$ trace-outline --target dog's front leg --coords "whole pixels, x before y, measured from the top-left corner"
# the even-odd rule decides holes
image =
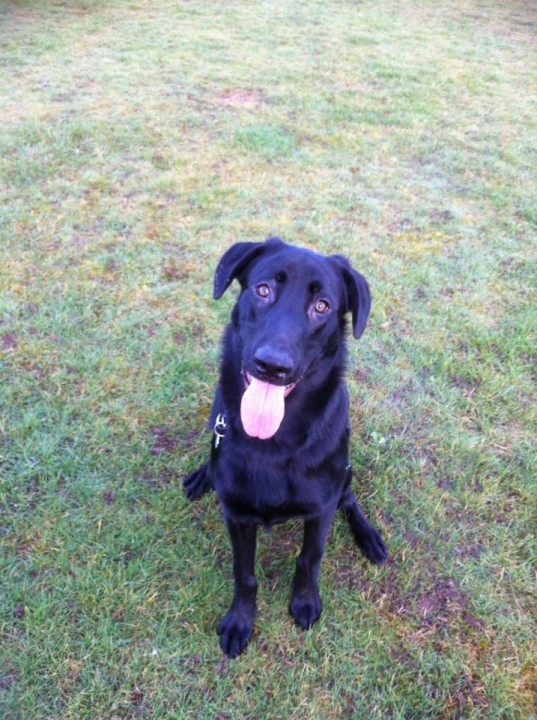
[[[257,584],[254,572],[257,525],[252,522],[239,523],[228,519],[227,524],[233,550],[234,596],[229,610],[220,623],[217,631],[220,636],[220,645],[223,652],[231,658],[238,656],[246,647],[253,633],[254,619],[256,612],[256,602]]]
[[[304,523],[304,538],[302,551],[297,560],[289,610],[295,621],[302,629],[309,629],[318,619],[323,609],[318,587],[318,577],[326,539],[335,511],[331,509],[323,514]]]

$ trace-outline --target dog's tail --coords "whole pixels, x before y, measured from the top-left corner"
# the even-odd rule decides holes
[[[203,465],[192,472],[184,479],[183,484],[184,491],[188,498],[192,501],[199,499],[203,494],[215,488],[214,487],[210,471],[210,463],[208,462]]]

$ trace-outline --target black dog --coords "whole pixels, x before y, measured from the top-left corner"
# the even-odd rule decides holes
[[[257,525],[268,526],[296,517],[304,519],[304,545],[297,561],[289,610],[298,625],[306,630],[320,617],[322,607],[317,582],[326,536],[338,506],[344,512],[359,547],[372,563],[383,563],[388,554],[380,534],[367,521],[352,492],[349,446],[348,394],[344,383],[346,314],[351,311],[354,338],[362,336],[370,310],[370,293],[365,279],[341,255],[325,256],[291,246],[274,237],[263,243],[237,243],[221,258],[214,277],[214,296],[217,300],[235,278],[243,286],[223,339],[221,369],[211,419],[214,431],[210,461],[189,475],[184,482],[185,493],[192,500],[215,487],[233,546],[235,590],[230,609],[217,627],[222,651],[233,658],[242,652],[251,638],[256,610],[256,584],[254,565]]]

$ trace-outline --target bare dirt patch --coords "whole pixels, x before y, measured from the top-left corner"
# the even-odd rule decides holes
[[[0,346],[5,350],[15,350],[18,346],[18,340],[16,334],[11,332],[7,332],[0,336]]]
[[[472,614],[469,596],[461,590],[456,580],[442,575],[433,557],[428,557],[417,572],[411,588],[405,586],[403,568],[399,560],[390,558],[385,566],[383,577],[369,583],[363,576],[358,564],[353,564],[345,551],[345,557],[341,557],[335,576],[335,584],[364,593],[366,600],[377,605],[380,612],[399,617],[411,622],[422,636],[438,635],[442,637],[453,628],[471,628],[478,631],[482,626],[482,622]],[[422,554],[429,555],[431,549],[424,546],[417,540],[410,543],[414,553],[421,549]]]
[[[261,88],[228,88],[222,91],[218,96],[218,100],[221,104],[233,107],[239,107],[252,108],[257,107],[266,101],[266,95]]]

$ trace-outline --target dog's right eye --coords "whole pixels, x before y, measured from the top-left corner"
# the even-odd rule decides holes
[[[262,298],[267,298],[270,294],[270,288],[268,284],[264,283],[260,284],[255,287],[255,291],[258,296]]]

